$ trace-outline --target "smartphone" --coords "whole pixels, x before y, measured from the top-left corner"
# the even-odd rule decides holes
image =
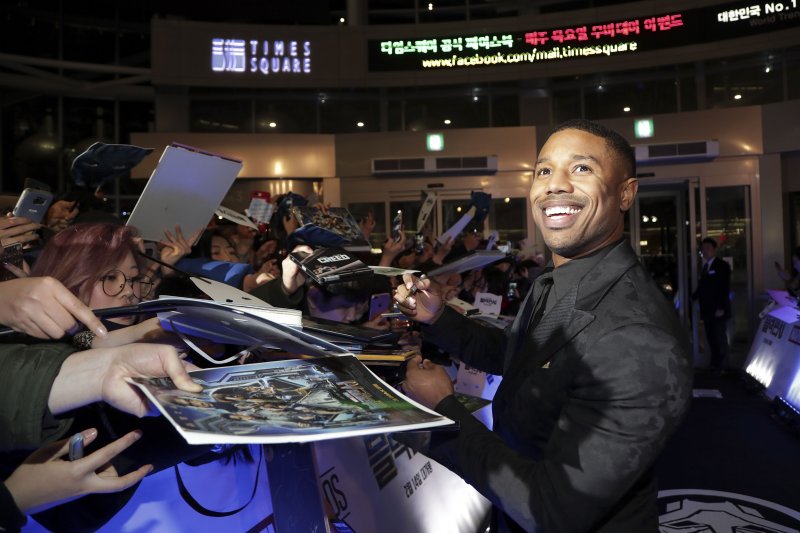
[[[517,282],[510,282],[508,288],[508,292],[507,297],[510,299],[516,298]]]
[[[3,263],[9,264],[21,269],[23,268],[23,247],[22,243],[13,243],[2,248],[2,255],[0,258]],[[17,279],[17,276],[9,270],[1,266],[0,267],[0,281],[6,281],[14,279]]]
[[[372,295],[370,299],[369,320],[373,319],[389,310],[392,302],[390,293],[378,293]]]
[[[414,238],[415,240],[415,253],[420,254],[422,254],[424,251],[425,236],[421,234],[416,234]]]
[[[391,229],[391,237],[395,243],[400,240],[403,223],[402,210],[398,210],[396,214],[393,219]]]
[[[144,252],[146,256],[154,258],[158,258],[159,256],[157,243],[152,241],[145,241],[144,244],[145,252]]]
[[[51,204],[53,199],[53,194],[49,192],[37,189],[27,188],[22,193],[13,211],[13,216],[25,217],[36,223],[41,223],[44,219],[45,215]]]
[[[492,250],[496,243],[498,238],[498,232],[496,231],[492,231],[489,236],[485,249],[488,250]],[[507,253],[509,252],[504,252]]]
[[[69,447],[68,456],[70,461],[72,461],[83,458],[84,454],[84,438],[82,433],[77,433],[70,438],[69,443]]]

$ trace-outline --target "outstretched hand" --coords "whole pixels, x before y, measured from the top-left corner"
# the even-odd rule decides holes
[[[123,490],[137,483],[153,470],[152,465],[145,465],[123,476],[119,476],[109,461],[140,438],[141,432],[133,431],[87,456],[74,461],[63,460],[69,448],[68,438],[45,445],[33,452],[11,475],[4,483],[11,493],[20,511],[26,514],[32,514],[69,501],[90,493],[111,493]],[[94,441],[98,432],[92,428],[81,432],[87,445]]]
[[[47,212],[45,218],[45,225],[55,232],[61,231],[70,225],[79,214],[78,204],[76,201],[56,200],[50,207]]]
[[[16,243],[27,244],[39,238],[37,231],[42,225],[32,222],[29,218],[21,217],[8,216],[4,217],[0,217],[0,242],[4,247]]]
[[[159,344],[132,344],[113,349],[116,350],[111,356],[106,372],[102,374],[101,387],[101,399],[116,408],[139,417],[155,413],[148,402],[141,394],[138,388],[126,381],[130,378],[170,377],[178,389],[189,392],[201,392],[202,386],[194,382],[189,375],[184,361],[180,359],[174,346]]]
[[[82,323],[90,330],[102,337],[106,335],[106,329],[92,311],[56,279],[49,277],[31,277],[11,280],[0,283],[0,298],[4,303],[0,308],[0,323],[20,332],[42,339],[59,339],[71,330],[76,329],[78,322]]]
[[[384,245],[382,255],[379,264],[381,266],[390,266],[395,258],[403,252],[406,248],[406,239],[405,232],[401,229],[399,239],[396,241],[390,236],[386,241]]]
[[[175,265],[179,260],[187,255],[191,252],[193,244],[197,239],[204,228],[197,229],[188,239],[184,237],[180,225],[176,225],[174,234],[167,230],[164,231],[164,237],[159,244],[163,245],[160,254],[161,261],[170,265]]]
[[[188,364],[181,359],[174,347],[162,344],[130,344],[118,347],[93,349],[74,353],[65,360],[52,385],[48,406],[54,415],[97,401],[103,401],[118,409],[139,417],[154,413],[149,403],[136,386],[127,381],[132,378],[169,377],[178,389],[189,392],[201,392],[202,386],[191,379],[187,370]]]
[[[452,249],[454,245],[454,241],[452,237],[448,237],[446,241],[442,244],[436,247],[435,253],[432,258],[433,262],[440,265],[443,264],[445,259]]]
[[[294,262],[288,254],[281,263],[282,269],[282,286],[285,293],[290,295],[297,291],[305,282],[306,278],[299,266]],[[308,245],[298,245],[291,252],[304,252],[308,254],[314,253]]]

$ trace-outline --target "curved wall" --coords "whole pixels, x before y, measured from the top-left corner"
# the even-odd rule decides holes
[[[392,26],[271,26],[218,24],[155,19],[152,24],[153,85],[237,87],[304,88],[429,85],[542,78],[672,64],[750,53],[757,50],[796,45],[800,40],[800,7],[794,2],[723,2],[682,0],[673,2],[644,2],[615,5],[604,8],[543,15],[452,23]],[[539,53],[534,59],[514,64],[449,68],[421,68],[420,59],[434,57],[493,57],[501,53],[506,60],[511,52]],[[568,30],[586,28],[585,40],[554,42]],[[394,65],[399,55],[420,58],[402,66]],[[403,54],[387,43],[381,58],[381,42],[402,42]],[[633,43],[624,51],[610,52],[610,47]],[[560,59],[546,57],[557,48]],[[450,39],[463,39],[455,49]],[[587,57],[565,57],[584,53],[592,53]],[[597,54],[585,48],[598,47]]]

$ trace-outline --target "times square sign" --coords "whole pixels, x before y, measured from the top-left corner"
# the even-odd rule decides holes
[[[282,74],[311,74],[311,53],[312,49],[310,41],[222,38],[211,38],[211,71],[222,73],[230,72],[237,73],[247,72],[267,76]]]

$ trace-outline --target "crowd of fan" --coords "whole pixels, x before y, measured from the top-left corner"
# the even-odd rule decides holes
[[[292,246],[290,237],[298,225],[291,213],[277,208],[267,232],[213,219],[202,234],[185,235],[180,227],[165,228],[163,240],[154,248],[147,248],[133,229],[103,210],[83,211],[76,202],[61,200],[52,204],[42,225],[8,214],[0,219],[0,240],[4,247],[21,242],[26,249],[24,264],[15,266],[4,259],[0,324],[46,343],[16,337],[0,345],[0,447],[5,483],[0,489],[0,526],[12,531],[24,523],[26,514],[36,513],[39,520],[47,524],[47,509],[90,493],[110,493],[132,489],[155,466],[122,464],[120,454],[143,436],[140,429],[107,437],[102,448],[77,461],[63,461],[68,446],[64,437],[81,431],[89,444],[99,436],[92,417],[78,413],[83,406],[102,402],[109,409],[139,417],[146,413],[147,406],[124,379],[133,376],[170,376],[179,388],[195,391],[197,387],[185,371],[192,366],[181,352],[181,343],[162,330],[156,318],[121,317],[100,322],[90,310],[128,305],[163,295],[206,297],[189,281],[191,275],[211,278],[239,288],[276,306],[298,308],[307,315],[379,329],[400,329],[413,344],[414,334],[406,321],[368,316],[370,296],[390,292],[402,279],[382,276],[322,287],[310,284],[287,254],[291,251],[311,251],[307,244]],[[437,290],[446,297],[473,302],[477,293],[487,292],[502,296],[501,314],[514,316],[534,277],[542,270],[542,258],[521,258],[510,254],[503,260],[482,269],[432,278]],[[438,245],[431,234],[418,246],[402,231],[398,240],[387,238],[380,254],[366,253],[359,257],[366,263],[427,272],[484,246],[481,232],[473,225],[456,241]],[[364,213],[358,222],[368,239],[376,228],[372,213]],[[50,479],[46,487],[33,481]]]

